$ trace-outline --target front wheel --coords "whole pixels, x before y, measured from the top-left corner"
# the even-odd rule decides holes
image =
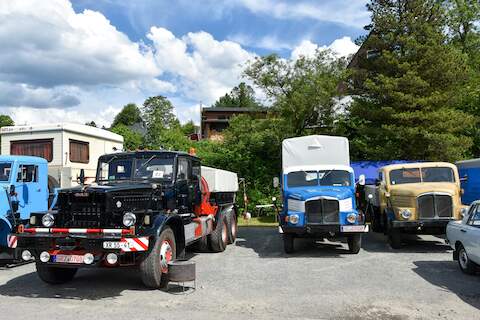
[[[166,227],[162,231],[156,241],[154,246],[146,258],[142,262],[140,265],[141,278],[145,286],[157,289],[166,287],[168,283],[168,263],[176,259],[176,243],[174,233],[170,227]]]
[[[466,251],[464,247],[460,244],[458,247],[458,263],[460,268],[463,273],[469,274],[471,275],[476,273],[477,269],[476,267],[477,267],[475,263],[470,260]]]
[[[349,252],[353,254],[358,254],[360,250],[361,246],[361,241],[362,239],[361,234],[351,234],[353,235],[349,235],[347,239],[348,244]]]
[[[294,237],[293,235],[288,233],[284,233],[283,235],[283,239],[284,249],[285,253],[289,254],[294,252]]]
[[[67,268],[55,267],[49,266],[45,264],[37,262],[36,265],[37,274],[41,280],[49,284],[62,284],[72,280],[77,272],[77,268]]]

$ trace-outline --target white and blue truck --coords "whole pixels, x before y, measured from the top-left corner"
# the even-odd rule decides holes
[[[355,181],[354,172],[350,165],[348,138],[334,136],[314,135],[285,139],[282,144],[282,186],[283,206],[279,220],[279,230],[283,237],[284,249],[286,253],[294,253],[294,238],[339,239],[346,237],[349,251],[355,254],[360,251],[362,235],[368,231],[368,227],[365,223],[363,214],[357,210],[355,196]]]

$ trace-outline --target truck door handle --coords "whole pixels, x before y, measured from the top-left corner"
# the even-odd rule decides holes
[[[461,232],[465,233],[468,232],[464,229],[460,229]]]

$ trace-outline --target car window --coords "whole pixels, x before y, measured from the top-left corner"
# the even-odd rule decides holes
[[[480,206],[476,205],[472,210],[469,221],[466,223],[472,226],[479,227],[480,227]]]

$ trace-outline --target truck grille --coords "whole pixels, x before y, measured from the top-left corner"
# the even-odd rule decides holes
[[[417,197],[419,216],[419,218],[429,219],[442,218],[448,218],[452,217],[453,212],[453,208],[452,197],[449,195],[428,194]]]
[[[305,202],[305,207],[307,224],[339,224],[339,203],[337,200],[325,199],[319,199]]]

